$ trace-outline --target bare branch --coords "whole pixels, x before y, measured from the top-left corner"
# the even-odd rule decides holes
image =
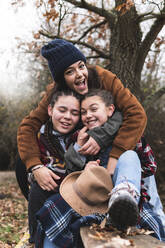
[[[145,59],[149,51],[151,46],[159,33],[163,27],[165,23],[165,17],[164,17],[160,16],[162,17],[157,18],[151,27],[145,38],[142,43],[139,50],[139,55],[137,59],[136,68],[136,74],[138,75],[140,71],[141,72],[143,65],[145,61]]]
[[[86,2],[85,0],[81,0],[81,2],[79,2],[75,0],[65,0],[65,1],[70,3],[77,7],[85,9],[93,12],[98,15],[103,17],[111,22],[111,25],[113,25],[115,21],[116,16],[115,15],[112,11],[108,11],[102,8],[99,8]]]
[[[102,9],[104,9],[104,0],[102,0]]]
[[[157,14],[150,12],[149,13],[141,15],[138,16],[138,21],[141,22],[152,19],[159,18],[165,18],[165,13]]]
[[[57,33],[58,33],[59,36],[60,34],[60,32],[62,20],[63,19],[62,14],[62,7],[60,4],[59,14],[60,12],[59,16],[58,29]]]
[[[44,30],[46,31],[40,30],[39,29],[39,33],[45,37],[52,39],[56,38],[55,37],[55,36],[49,33],[47,32],[49,31]],[[59,37],[59,36],[58,35],[58,37]]]
[[[145,17],[147,17],[153,13],[151,10],[150,12],[141,14],[138,15],[138,20],[139,22],[143,21]]]
[[[92,26],[87,29],[81,36],[78,40],[79,41],[83,38],[93,29],[97,28],[102,25],[106,23],[108,21],[104,20],[103,21]]]
[[[81,45],[90,49],[95,52],[99,55],[99,57],[107,59],[109,59],[109,51],[105,52],[104,52],[89,44],[84,42],[82,42],[78,40],[70,40],[62,38],[65,40],[74,44],[76,44]],[[51,35],[48,33],[46,33],[41,30],[40,29],[39,33],[44,36],[51,39],[60,38],[62,37],[55,35]]]
[[[79,41],[75,41],[69,40],[68,41],[73,43],[74,44],[78,44],[88,48],[95,52],[102,58],[109,59],[109,52],[106,52],[106,53],[89,44],[84,42]]]
[[[155,103],[158,99],[159,101],[160,97],[162,97],[165,93],[165,87],[163,87],[157,91],[152,95],[151,95],[145,99],[145,101],[143,103],[145,110],[148,110],[151,106],[151,104],[152,106],[154,102]]]
[[[97,59],[101,57],[99,55],[93,56],[95,55],[91,56],[86,56],[87,59],[92,59],[90,58],[94,59],[92,58]]]

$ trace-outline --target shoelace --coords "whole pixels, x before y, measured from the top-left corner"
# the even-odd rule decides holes
[[[124,190],[126,190],[136,199],[141,195],[137,194],[139,193],[134,190],[136,189],[132,189],[128,182],[128,181],[125,182],[121,184],[126,184],[126,186],[121,187],[117,187],[112,190],[109,194],[110,198],[113,194],[118,193],[119,195],[119,191]]]

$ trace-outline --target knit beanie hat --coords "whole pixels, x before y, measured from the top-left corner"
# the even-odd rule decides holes
[[[53,40],[46,45],[42,47],[41,52],[42,56],[47,59],[49,68],[51,73],[54,80],[55,81],[61,78],[66,68],[78,61],[80,60],[85,62],[86,64],[86,59],[84,55],[71,43],[61,39],[56,39],[54,40]]]

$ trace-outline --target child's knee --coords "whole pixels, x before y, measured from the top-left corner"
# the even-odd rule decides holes
[[[134,160],[138,160],[139,162],[139,158],[136,152],[132,150],[127,150],[127,151],[123,153],[120,157],[120,159],[124,159],[125,161],[125,159]]]

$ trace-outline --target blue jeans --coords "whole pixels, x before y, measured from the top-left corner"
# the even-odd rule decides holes
[[[58,248],[54,245],[55,244],[51,242],[47,237],[48,236],[45,236],[44,241],[43,248]]]
[[[136,152],[129,150],[128,150],[121,155],[117,163],[117,165],[114,174],[112,178],[114,187],[121,183],[126,182],[128,182],[134,185],[138,194],[140,195],[141,183],[141,166],[140,161]]]
[[[159,196],[158,194],[157,187],[155,179],[155,178],[154,174],[153,176],[148,177],[144,179],[144,184],[147,189],[148,189],[147,192],[150,196],[151,198],[149,202],[152,207],[153,212],[160,218],[164,227],[164,231],[165,229],[165,215],[163,211],[163,207]]]

